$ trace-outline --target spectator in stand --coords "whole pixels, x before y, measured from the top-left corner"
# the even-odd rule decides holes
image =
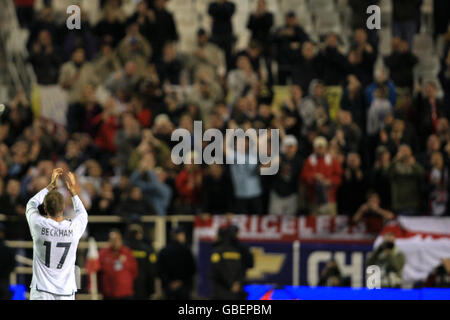
[[[418,28],[419,26],[418,21],[420,21],[420,8],[423,0],[398,0],[393,2],[393,37],[399,37],[406,41],[410,48],[412,47],[414,35],[418,32]]]
[[[148,203],[148,205],[153,207],[157,215],[166,215],[172,196],[172,189],[166,184],[167,174],[162,168],[155,168],[155,159],[153,153],[147,153],[142,158],[138,169],[133,172],[130,178],[131,184],[138,186],[142,191],[145,198]]]
[[[75,171],[81,164],[85,162],[85,156],[82,154],[80,144],[75,140],[72,139],[67,142],[66,148],[66,152],[64,158],[64,160],[68,165],[71,171]]]
[[[290,96],[285,101],[281,108],[281,112],[277,118],[279,125],[284,129],[285,133],[300,138],[300,134],[307,134],[308,130],[312,125],[314,121],[316,112],[314,104],[303,105],[303,89],[298,85],[292,85],[290,88]]]
[[[171,161],[171,152],[167,145],[158,139],[154,137],[150,129],[144,129],[142,132],[142,138],[140,143],[132,152],[128,160],[128,170],[132,172],[137,169],[141,160],[146,154],[151,153],[155,156],[155,163],[157,167],[160,167],[166,170],[173,170],[174,165]]]
[[[270,36],[272,27],[274,23],[274,18],[272,13],[267,10],[267,5],[266,0],[258,0],[256,10],[251,13],[248,20],[247,27],[251,33],[251,40],[257,42],[262,48],[262,55],[265,59],[265,62],[268,75],[268,79],[269,83],[273,83],[273,79],[271,61],[272,52],[270,42],[271,44],[271,40]]]
[[[245,49],[237,52],[233,58],[236,61],[242,55],[247,57],[253,69],[257,75],[259,80],[263,81],[267,81],[267,73],[264,69],[261,64],[262,56],[262,49],[259,43],[251,41]]]
[[[380,205],[384,208],[391,208],[391,190],[390,182],[388,174],[388,169],[390,165],[390,160],[391,156],[389,150],[384,146],[379,146],[376,150],[375,162],[369,173],[369,184],[372,190],[378,194],[380,198]]]
[[[35,18],[31,20],[31,24],[29,28],[30,34],[27,46],[29,49],[31,44],[35,41],[40,31],[45,30],[49,31],[54,42],[55,43],[61,43],[64,41],[63,36],[65,32],[56,24],[55,20],[55,16],[53,10],[51,6],[44,6],[41,11],[37,12]],[[64,28],[66,27],[64,24]]]
[[[6,185],[5,193],[0,197],[0,201],[2,212],[8,216],[13,217],[13,220],[6,222],[6,233],[7,239],[22,240],[26,238],[26,233],[21,230],[22,228],[21,223],[25,222],[25,207],[26,201],[20,195],[20,181],[16,179],[9,179]]]
[[[50,31],[43,29],[45,30],[40,31],[36,40],[33,44],[30,55],[29,60],[33,67],[37,80],[38,84],[47,85],[56,84],[58,81],[59,69],[61,62],[59,51],[54,47],[52,37]]]
[[[390,115],[391,115],[393,111],[393,107],[387,97],[387,87],[381,85],[373,92],[374,98],[367,112],[367,133],[370,138],[378,134],[378,132],[384,128],[385,122],[385,118]]]
[[[439,118],[448,118],[449,114],[446,106],[443,101],[437,98],[437,90],[438,92],[437,84],[433,81],[427,81],[425,84],[423,94],[419,85],[416,89],[417,95],[414,101],[414,104],[418,114],[418,121],[417,125],[418,131],[421,141],[422,151],[425,146],[426,139],[429,135],[437,133],[438,122]]]
[[[195,261],[191,251],[186,244],[186,234],[183,228],[179,227],[171,231],[171,242],[159,252],[157,263],[157,270],[162,282],[163,289],[166,299],[171,300],[189,300],[191,297],[191,292],[193,288],[193,278],[197,269]]]
[[[338,191],[338,212],[342,215],[353,215],[361,205],[364,202],[367,188],[367,179],[361,168],[361,160],[359,154],[355,152],[352,152],[347,155],[346,164],[342,180],[342,184]]]
[[[323,71],[322,77],[324,82],[326,86],[333,86],[342,85],[346,78],[350,69],[349,65],[348,60],[342,53],[342,51],[339,47],[339,39],[337,34],[333,33],[326,34],[325,43],[325,47],[321,53],[321,59]]]
[[[6,109],[2,114],[0,122],[6,124],[9,128],[9,137],[12,141],[16,141],[24,132],[26,128],[32,125],[33,119],[33,113],[30,102],[27,97],[25,92],[22,90],[18,90],[16,94],[10,103],[6,105]]]
[[[267,6],[266,0],[258,0],[257,3],[256,10],[251,13],[248,20],[247,27],[251,32],[251,39],[257,42],[264,47],[263,52],[264,56],[268,56],[270,50],[268,45],[270,42],[270,32],[274,22],[274,18],[272,13],[268,11]]]
[[[314,79],[316,80],[311,81],[308,92],[307,98],[301,99],[298,95],[298,88],[295,88],[293,96],[295,96],[297,100],[301,100],[297,104],[301,119],[303,127],[302,130],[302,135],[306,136],[317,126],[317,122],[319,113],[323,113],[327,118],[329,114],[329,106],[328,101],[325,96],[325,87],[324,83],[320,80]]]
[[[436,216],[448,215],[448,209],[447,209],[449,198],[449,173],[447,168],[444,163],[444,159],[442,153],[437,151],[432,153],[430,161],[431,167],[428,173],[427,177],[429,189],[428,192],[428,207],[431,215]]]
[[[240,97],[245,96],[251,91],[256,84],[258,80],[257,75],[253,69],[248,57],[243,55],[238,57],[237,64],[237,69],[230,72],[228,76],[227,83],[229,90],[231,105],[235,105]]]
[[[103,107],[103,111],[92,119],[92,126],[96,127],[96,132],[94,138],[95,143],[98,148],[103,152],[110,153],[116,153],[115,139],[116,133],[119,128],[120,123],[118,122],[120,121],[117,109],[115,100],[113,98],[109,98],[106,102]]]
[[[119,8],[115,8],[111,6],[105,6],[102,11],[102,15],[99,22],[97,24],[94,29],[94,33],[95,33],[99,41],[111,41],[112,46],[116,47],[124,35],[124,14]]]
[[[269,215],[281,215],[294,216],[298,213],[299,203],[299,199],[298,195],[299,189],[299,178],[303,164],[303,160],[298,152],[298,142],[294,135],[286,135],[282,141],[282,153],[279,160],[279,170],[271,184],[270,198],[269,203]]]
[[[149,16],[151,22],[150,27],[150,41],[153,51],[152,61],[155,62],[161,58],[163,51],[165,45],[170,42],[176,42],[179,38],[175,21],[172,14],[166,8],[168,0],[153,0],[153,7],[150,11]]]
[[[119,204],[117,209],[115,210],[116,214],[122,217],[126,223],[131,223],[140,221],[141,216],[146,215],[151,215],[156,213],[154,208],[151,205],[150,201],[144,199],[142,190],[137,186],[132,186],[129,192],[123,200]]]
[[[235,5],[233,2],[226,0],[215,0],[209,4],[208,13],[212,19],[212,35],[211,40],[219,47],[224,51],[226,60],[227,70],[231,70],[232,66],[232,53],[235,41],[235,37],[233,33],[232,17],[235,12]]]
[[[125,36],[119,43],[117,47],[117,54],[123,64],[124,63],[129,61],[133,61],[138,66],[138,70],[143,70],[147,64],[150,57],[154,57],[154,50],[151,46],[149,42],[140,34],[138,24],[136,23],[132,23],[127,27],[127,31]]]
[[[231,146],[231,141],[225,138],[227,163],[232,163],[230,166],[230,170],[235,199],[235,208],[234,212],[240,214],[263,214],[264,209],[262,204],[261,197],[263,192],[260,177],[259,165],[252,163],[257,163],[256,159],[253,158],[255,151],[250,149],[256,142],[250,143],[245,138],[245,146],[241,150],[241,143],[237,143],[233,150]],[[230,123],[231,127],[237,127],[235,123]]]
[[[230,205],[232,203],[233,199],[231,183],[228,172],[225,172],[224,166],[219,164],[211,164],[208,168],[206,173],[203,179],[201,197],[202,200],[201,205],[202,212],[207,216],[217,214],[224,214],[229,213],[232,209]]]
[[[126,243],[132,251],[138,265],[138,275],[135,280],[134,285],[134,300],[149,300],[150,296],[155,292],[155,280],[157,273],[156,268],[157,256],[152,246],[148,243],[144,237],[144,231],[141,225],[133,224],[128,227],[128,239]]]
[[[390,211],[382,208],[381,203],[380,196],[376,192],[370,191],[367,195],[367,201],[359,207],[359,208],[353,216],[353,222],[358,224],[361,220],[365,222],[368,232],[375,234],[379,234],[386,222],[395,218],[395,214]]]
[[[119,70],[108,77],[104,83],[105,88],[109,90],[113,94],[117,94],[121,91],[129,92],[136,89],[141,78],[138,64],[132,60],[130,60],[125,64],[124,68]]]
[[[69,60],[76,49],[80,47],[84,49],[86,58],[87,61],[91,61],[96,54],[98,50],[97,43],[97,39],[94,35],[89,19],[88,15],[85,11],[81,10],[80,23],[80,29],[69,30],[72,32],[67,32],[63,44],[63,53],[65,60]]]
[[[186,214],[191,213],[189,214],[195,213],[199,210],[199,206],[201,198],[203,175],[202,169],[199,165],[195,164],[195,160],[199,155],[193,152],[187,155],[186,160],[190,157],[190,161],[185,161],[183,168],[177,176],[175,180],[175,184],[178,195],[178,201],[177,205],[180,206],[180,210],[186,210]]]
[[[99,114],[101,113],[102,108],[100,104],[99,104],[95,95],[95,87],[91,84],[86,84],[83,90],[82,96],[79,102],[73,103],[68,106],[67,117],[67,128],[70,133],[80,132],[84,132],[88,133],[92,135],[93,131],[91,127],[93,119]]]
[[[321,62],[320,58],[317,54],[316,46],[310,41],[305,41],[299,50],[293,52],[295,64],[293,66],[293,83],[300,85],[302,89],[306,89],[310,87],[311,82],[315,79],[319,79],[321,76]]]
[[[366,102],[363,91],[363,87],[361,83],[355,75],[349,75],[347,78],[347,84],[344,88],[343,94],[341,98],[340,105],[340,109],[345,110],[350,112],[353,120],[363,133],[366,131]]]
[[[109,181],[104,180],[101,185],[100,190],[92,201],[92,205],[90,211],[94,215],[111,215],[115,209],[117,203],[119,199],[115,197],[113,185]]]
[[[431,167],[431,157],[433,153],[442,151],[441,150],[441,142],[438,137],[434,134],[433,134],[428,137],[427,142],[426,151],[417,155],[416,159],[423,168],[428,171]]]
[[[68,91],[68,99],[69,103],[75,103],[80,101],[82,97],[83,89],[87,84],[98,85],[98,78],[94,71],[93,65],[85,60],[85,50],[82,48],[76,48],[72,55],[72,59],[61,66],[59,78],[59,84]]]
[[[393,51],[391,55],[384,58],[385,65],[389,68],[391,77],[397,87],[401,88],[405,88],[412,89],[414,80],[413,71],[414,66],[418,63],[418,58],[409,50],[410,46],[409,46],[408,42],[397,37],[393,39],[393,43],[392,45]]]
[[[391,182],[392,206],[393,211],[398,215],[406,215],[410,216],[419,215],[422,209],[424,209],[422,205],[422,197],[423,191],[421,187],[424,183],[425,173],[423,168],[416,162],[411,149],[408,145],[401,145],[392,163],[387,170]]]
[[[337,214],[337,207],[336,203],[337,191],[342,181],[342,168],[339,162],[328,153],[328,141],[323,137],[316,137],[313,142],[314,152],[305,162],[301,174],[301,181],[306,187],[310,213],[314,215],[329,215],[333,216]]]
[[[274,40],[275,54],[275,58],[278,64],[278,84],[286,86],[288,79],[292,79],[292,69],[293,63],[292,61],[293,51],[300,49],[303,43],[310,40],[308,35],[298,23],[296,16],[294,11],[289,11],[285,17],[285,25],[276,30],[273,36]]]
[[[118,159],[121,169],[125,171],[128,167],[129,156],[132,152],[138,145],[141,139],[141,130],[140,125],[136,118],[130,113],[126,113],[122,115],[122,129],[117,132],[115,138],[115,144],[117,148],[118,155]]]
[[[220,77],[224,77],[226,70],[226,65],[225,56],[222,50],[215,44],[209,41],[209,36],[204,29],[198,29],[197,36],[196,48],[191,56],[188,57],[188,62],[187,69],[194,83],[205,75],[209,79],[216,81]]]
[[[383,238],[383,242],[373,251],[367,257],[366,265],[375,265],[381,268],[381,288],[400,288],[402,284],[402,274],[405,263],[405,256],[403,252],[399,251],[395,245],[395,236],[390,233],[386,233]]]
[[[386,86],[388,91],[387,95],[390,102],[392,106],[395,106],[397,97],[396,91],[396,87],[393,81],[389,79],[388,71],[385,67],[380,67],[375,70],[375,82],[371,84],[366,88],[365,92],[367,103],[367,107],[370,106],[374,98],[374,93],[376,89],[380,86]]]
[[[343,110],[339,110],[337,115],[337,119],[335,127],[335,134],[332,140],[333,143],[337,143],[340,150],[346,154],[353,152],[357,153],[360,148],[360,144],[362,135],[360,128],[353,122],[352,116],[350,112]]]
[[[110,74],[115,73],[121,68],[121,64],[119,59],[110,42],[105,41],[100,44],[100,49],[98,55],[94,58],[92,62],[94,69],[95,73],[98,77],[100,82],[103,83],[107,79]]]
[[[203,119],[207,118],[209,114],[214,111],[216,104],[222,101],[223,97],[223,91],[221,86],[215,81],[214,81],[205,74],[204,75],[200,75],[198,81],[195,82],[193,86],[192,91],[188,98],[188,102],[195,105],[199,107],[201,115]]]
[[[162,83],[169,83],[172,85],[180,85],[183,66],[181,60],[177,58],[174,43],[166,43],[164,47],[161,59],[156,63],[156,67],[158,72],[159,78]]]
[[[366,32],[364,28],[360,28],[355,30],[353,39],[354,41],[352,48],[349,54],[348,58],[350,65],[350,70],[349,72],[354,74],[362,84],[363,88],[364,87],[373,82],[373,74],[377,53],[372,46],[368,41],[368,37]]]
[[[109,246],[99,251],[101,290],[104,300],[129,300],[133,298],[134,294],[134,281],[138,274],[138,268],[137,263],[130,249],[122,244],[122,236],[119,230],[113,229],[109,235]]]

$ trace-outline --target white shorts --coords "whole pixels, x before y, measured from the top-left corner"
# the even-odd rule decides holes
[[[39,291],[34,288],[32,288],[30,292],[30,300],[75,300],[75,294],[69,295],[58,295],[42,291]]]

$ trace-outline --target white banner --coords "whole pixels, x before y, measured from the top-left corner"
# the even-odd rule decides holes
[[[403,280],[405,285],[410,285],[418,281],[425,280],[428,276],[441,262],[445,258],[450,258],[450,218],[430,217],[399,217],[398,221],[388,224],[381,234],[376,240],[374,246],[377,247],[383,240],[383,234],[389,232],[394,233],[396,237],[395,244],[397,248],[405,254],[406,260],[405,266],[403,270]]]

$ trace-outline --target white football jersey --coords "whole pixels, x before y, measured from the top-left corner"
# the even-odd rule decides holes
[[[87,212],[78,196],[72,198],[74,210],[76,214],[75,218],[58,222],[39,214],[38,206],[42,203],[45,197],[49,191],[45,188],[38,193],[27,202],[26,215],[33,241],[33,273],[31,287],[37,290],[58,295],[73,295],[77,290],[75,274],[75,268],[76,254],[79,241],[85,230],[88,220]]]

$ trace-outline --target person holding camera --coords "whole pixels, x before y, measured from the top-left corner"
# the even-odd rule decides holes
[[[375,265],[379,267],[381,272],[381,286],[385,288],[400,288],[402,284],[402,273],[405,263],[405,255],[395,245],[395,236],[391,233],[385,233],[382,244],[368,255],[366,266],[370,266]]]

